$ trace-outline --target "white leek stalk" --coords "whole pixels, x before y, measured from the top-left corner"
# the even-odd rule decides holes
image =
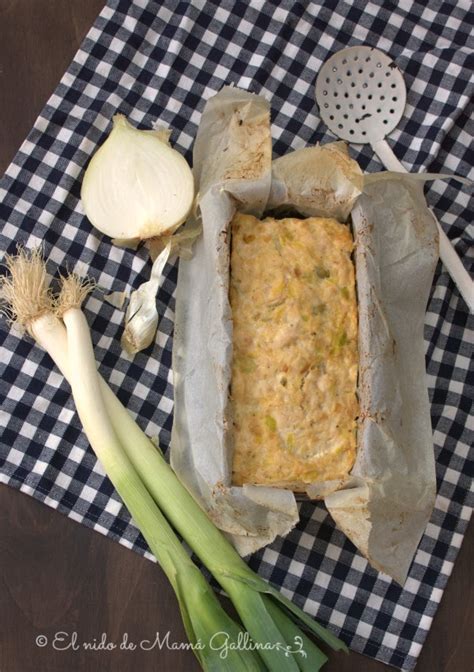
[[[280,623],[278,627],[268,604],[270,600],[264,593],[269,592],[269,586],[250,570],[231,546],[183,488],[170,468],[145,436],[149,456],[158,455],[161,466],[165,465],[167,477],[172,479],[179,490],[169,494],[182,500],[185,492],[189,507],[180,513],[185,516],[185,524],[180,526],[186,530],[186,541],[199,539],[199,543],[193,545],[193,549],[204,555],[202,559],[231,599],[245,627],[254,641],[261,645],[260,655],[270,671],[295,672],[306,667],[306,656],[311,652],[311,669],[315,669],[314,664],[317,659],[319,667],[326,660],[317,647],[297,629],[308,650],[303,651],[300,662],[290,653],[293,640],[289,638],[289,633],[294,634],[294,624],[284,611],[279,610]],[[78,411],[86,433],[93,447],[94,432],[107,414],[106,405],[101,410],[98,397],[107,398],[100,385],[85,317],[78,307],[81,297],[69,307],[71,293],[68,286],[74,287],[75,277],[70,277],[64,284],[63,292],[67,297],[66,301],[59,299],[67,332],[67,345],[70,361],[81,362],[81,367],[70,367],[71,384]],[[115,421],[116,436],[120,436],[120,445],[126,449],[128,457],[139,454],[134,464],[140,464],[139,474],[142,478],[147,470],[146,459],[142,460],[140,451],[126,431],[120,424],[120,416],[130,418],[125,409],[111,403],[107,420],[112,424],[114,416],[119,415],[119,422]],[[147,482],[143,481],[148,488],[151,484],[155,497],[162,483],[158,473],[152,471],[147,474]],[[101,450],[108,439],[108,432],[104,432],[102,440],[97,435],[96,440]],[[84,395],[91,406],[81,414],[82,396]],[[98,451],[94,448],[107,473],[110,469]],[[196,518],[204,521],[209,530],[198,527]],[[130,511],[141,530],[140,521],[130,507]],[[304,620],[314,626],[314,622],[306,616]],[[270,643],[276,644],[275,648],[265,648]],[[158,465],[153,459],[150,467]],[[169,504],[176,503],[176,499],[171,499]],[[89,422],[93,431],[88,431]],[[206,540],[206,531],[211,533]],[[151,445],[154,453],[148,450]],[[116,455],[117,449],[110,453]]]

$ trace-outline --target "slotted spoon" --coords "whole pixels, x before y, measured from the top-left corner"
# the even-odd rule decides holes
[[[403,115],[406,102],[406,87],[401,72],[388,55],[379,50],[366,46],[355,46],[337,52],[324,63],[319,73],[316,83],[316,98],[321,117],[331,131],[339,138],[357,144],[369,144],[387,169],[398,172],[408,172],[399,161],[384,138],[393,131]],[[440,258],[454,281],[472,313],[474,309],[474,284],[452,245],[432,212],[438,227],[440,246]]]

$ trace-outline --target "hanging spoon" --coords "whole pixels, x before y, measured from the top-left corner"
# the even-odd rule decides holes
[[[369,144],[388,171],[408,172],[399,161],[384,138],[395,129],[403,114],[406,102],[406,87],[401,73],[390,57],[381,51],[367,46],[357,46],[338,51],[323,64],[316,82],[316,98],[321,117],[329,129],[339,138],[357,144]],[[474,310],[474,284],[451,243],[432,212],[438,228],[439,238],[440,258],[454,281],[472,313]]]

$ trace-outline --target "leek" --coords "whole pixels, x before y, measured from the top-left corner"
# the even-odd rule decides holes
[[[251,670],[256,672],[266,669],[255,651],[234,649],[222,660],[215,634],[223,632],[235,641],[244,634],[242,628],[226,613],[202,574],[187,554],[168,522],[149,493],[121,446],[103,403],[88,328],[82,312],[73,308],[66,310],[63,316],[65,323],[71,327],[70,348],[81,357],[72,367],[67,355],[68,347],[64,326],[53,312],[52,298],[49,292],[44,265],[37,252],[29,256],[22,252],[16,257],[6,259],[12,277],[2,279],[2,299],[7,305],[5,312],[18,327],[26,329],[50,355],[71,385],[77,410],[90,444],[166,575],[176,594],[185,629],[195,654],[204,670],[212,672],[216,671]],[[82,301],[89,290],[89,285],[78,282],[73,275],[63,285],[68,302]]]
[[[3,294],[9,305],[8,310],[48,352],[71,384],[78,412],[90,442],[107,473],[165,572],[177,596],[187,634],[191,642],[203,641],[207,646],[195,652],[204,670],[249,670],[268,669],[272,671],[319,670],[327,658],[298,627],[297,620],[335,650],[346,650],[345,645],[252,571],[240,557],[231,544],[215,526],[178,479],[159,451],[145,435],[97,372],[88,327],[80,306],[90,288],[73,276],[63,280],[62,291],[55,305],[56,314],[52,315],[52,306],[43,263],[35,252],[29,258],[23,253],[7,262],[12,276],[3,282]],[[245,629],[252,639],[255,651],[232,648],[225,660],[210,645],[214,633],[225,632],[234,643],[244,631],[225,613],[199,571],[184,551],[171,528],[170,522],[213,575],[232,601]],[[38,304],[24,311],[32,295]],[[23,279],[29,263],[31,267],[28,280]],[[294,649],[298,641],[303,647],[302,652]],[[39,263],[43,264],[43,272],[37,270]]]
[[[262,593],[270,592],[268,585],[249,569],[231,545],[211,522],[177,478],[172,470],[145,435],[133,436],[128,421],[139,429],[121,404],[106,405],[104,412],[111,420],[121,443],[151,494],[163,510],[165,479],[172,479],[174,491],[170,492],[166,513],[176,528],[197,554],[229,596],[244,626],[259,649],[259,654],[270,671],[296,672],[300,669],[295,657],[284,644],[291,649],[291,642],[287,642],[268,609]],[[84,341],[90,342],[87,324],[83,313],[78,307],[81,301],[80,292],[77,300],[71,303],[69,286],[74,284],[74,278],[70,277],[64,285],[65,300],[59,301],[67,332],[67,344],[70,361],[81,361],[81,367],[76,367],[71,382],[74,394],[93,384],[87,379],[98,378],[92,348],[85,347]],[[327,642],[339,649],[340,642],[302,613],[306,623]],[[104,399],[117,399],[110,390],[110,395],[97,386],[97,393],[86,396],[95,400],[100,389]],[[145,453],[141,446],[146,442],[151,464],[145,457]],[[281,620],[291,622],[286,611],[281,611]],[[154,456],[158,456],[163,476],[156,471],[157,463]],[[299,610],[288,600],[293,612],[298,614]],[[279,599],[283,599],[277,591],[272,591]],[[124,422],[127,418],[127,426],[121,424],[121,418]],[[173,519],[168,515],[173,510]],[[178,501],[183,507],[175,506]],[[78,378],[76,386],[74,378]]]

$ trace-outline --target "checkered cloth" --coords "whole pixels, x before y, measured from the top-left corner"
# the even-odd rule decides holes
[[[265,95],[271,102],[275,154],[332,138],[319,118],[314,99],[315,77],[322,63],[336,50],[363,42],[390,53],[404,74],[409,92],[405,115],[389,141],[407,169],[469,174],[469,100],[472,93],[469,0],[427,3],[403,0],[399,2],[258,0],[129,1],[109,0],[1,182],[2,248],[14,253],[18,241],[30,248],[42,242],[52,270],[73,270],[93,276],[102,290],[130,290],[149,276],[147,253],[119,249],[95,232],[83,214],[79,198],[81,181],[88,159],[109,132],[112,115],[120,110],[135,124],[147,128],[157,119],[173,128],[172,142],[189,158],[204,102],[229,82]],[[443,267],[439,263],[426,318],[427,369],[437,463],[438,493],[435,511],[423,537],[404,589],[374,571],[335,527],[322,504],[301,503],[301,522],[293,532],[250,558],[250,565],[323,623],[328,623],[353,649],[405,670],[413,669],[452,568],[469,519],[469,394],[467,379],[469,360],[468,310]],[[142,554],[147,547],[91,451],[81,429],[68,388],[47,355],[29,339],[20,337],[1,322],[2,394],[1,481],[27,493]],[[155,347],[129,360],[120,349],[123,314],[105,302],[99,288],[88,300],[85,307],[101,372],[150,436],[157,436],[164,449],[169,445],[173,405],[171,366],[173,315],[177,268],[168,264],[158,302],[161,321]],[[465,263],[469,264],[468,193],[453,182],[436,182],[427,191],[427,198]],[[381,169],[370,148],[351,148],[352,154],[369,173]]]

